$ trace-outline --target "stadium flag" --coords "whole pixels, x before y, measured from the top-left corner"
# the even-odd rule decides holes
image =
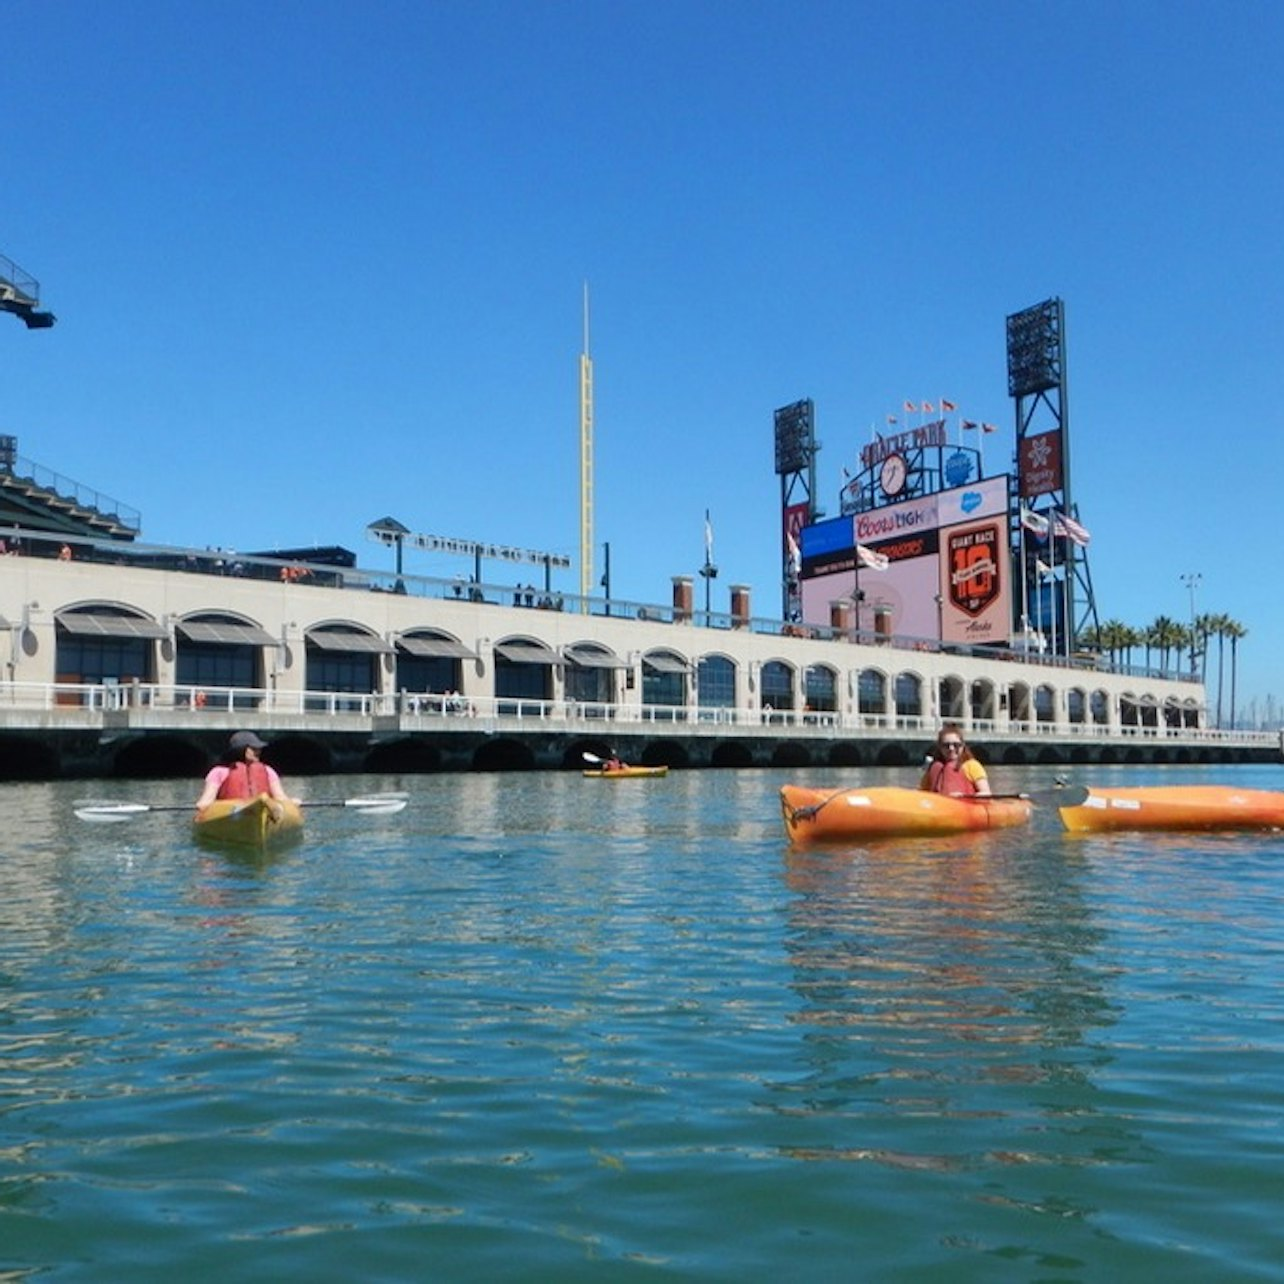
[[[918,409],[915,403],[907,400],[903,404],[903,409],[909,413],[915,413]]]
[[[1049,565],[1041,560],[1036,558],[1036,571],[1039,576],[1046,577],[1053,574],[1053,568]]]
[[[930,414],[935,413],[933,404],[929,402],[923,402],[922,409],[923,413]]]
[[[989,423],[982,423],[981,428],[984,433],[993,433],[997,431],[997,426]]]
[[[886,416],[886,420],[889,425],[895,425],[898,421],[897,417],[893,415]]]
[[[953,412],[957,410],[957,405],[952,401],[942,398],[940,404],[942,412]]]
[[[1049,529],[1049,523],[1046,518],[1030,509],[1023,506],[1020,510],[1020,523],[1026,529],[1040,536],[1046,536]]]
[[[801,555],[799,546],[792,532],[787,532],[787,538],[790,570],[796,578],[801,572]]]
[[[961,424],[962,429],[967,430],[975,430],[980,426],[977,421],[963,420],[962,419]]]
[[[856,549],[859,561],[868,568],[881,571],[888,569],[890,562],[888,557],[865,546],[857,544]]]
[[[1072,519],[1066,514],[1053,511],[1052,515],[1054,534],[1067,538],[1078,546],[1085,547],[1090,543],[1090,532],[1076,521]]]

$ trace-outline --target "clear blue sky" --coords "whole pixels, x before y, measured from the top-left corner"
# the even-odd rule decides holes
[[[609,540],[616,596],[666,602],[672,577],[701,565],[704,509],[712,510],[720,608],[733,581],[752,585],[755,614],[779,611],[779,481],[773,472],[772,410],[805,396],[817,402],[821,500],[835,514],[842,468],[903,400],[950,398],[965,416],[1002,425],[984,444],[991,469],[1013,450],[1013,408],[1006,394],[1004,317],[1055,295],[1066,300],[1074,482],[1100,615],[1143,627],[1159,615],[1190,619],[1183,572],[1201,573],[1196,610],[1229,613],[1250,630],[1240,649],[1240,697],[1284,699],[1284,594],[1279,590],[1284,106],[1284,9],[1273,3],[766,3],[750,0],[571,3],[94,0],[5,5],[1,251],[37,277],[58,326],[30,334],[12,317],[0,330],[0,430],[18,435],[20,453],[140,509],[146,541],[241,548],[340,542],[373,566],[390,564],[364,527],[388,514],[421,532],[578,554],[578,368],[582,283],[590,283],[596,394],[596,561]],[[407,552],[406,570],[452,575],[466,563]]]

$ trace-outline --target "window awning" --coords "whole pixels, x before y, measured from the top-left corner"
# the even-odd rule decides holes
[[[307,633],[306,641],[321,650],[338,652],[388,654],[394,649],[379,636],[348,631],[330,630],[317,630]]]
[[[415,656],[477,659],[477,654],[459,642],[452,639],[441,637],[402,634],[397,639],[397,645],[406,652]]]
[[[689,668],[687,662],[671,655],[663,653],[656,653],[643,656],[643,664],[656,672],[671,673],[687,673]]]
[[[239,623],[204,621],[178,621],[176,625],[178,631],[191,642],[234,645],[276,645],[277,639],[259,626]]]
[[[118,615],[97,615],[86,612],[67,612],[57,616],[57,622],[65,631],[74,635],[125,638],[164,639],[169,636],[166,628],[155,621],[138,617]]]
[[[628,669],[628,662],[607,651],[593,649],[582,645],[564,647],[565,658],[573,664],[581,667],[609,669]]]
[[[526,664],[537,664],[559,666],[564,663],[561,657],[544,645],[532,642],[513,641],[494,645],[494,650],[496,655],[513,663]]]

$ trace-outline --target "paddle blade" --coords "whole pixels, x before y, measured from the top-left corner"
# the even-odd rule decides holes
[[[584,761],[592,765],[602,765],[605,760],[594,754],[583,750],[581,757]]]
[[[74,814],[81,820],[98,823],[119,823],[127,821],[138,815],[150,812],[152,808],[146,804],[115,802],[85,802],[75,805]]]
[[[408,803],[408,796],[397,794],[385,794],[351,798],[344,801],[345,808],[357,810],[365,814],[394,814],[404,810]]]

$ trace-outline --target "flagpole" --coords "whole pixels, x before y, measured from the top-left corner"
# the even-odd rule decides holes
[[[1049,564],[1051,571],[1051,588],[1050,599],[1052,606],[1052,623],[1051,627],[1052,653],[1054,660],[1058,655],[1058,640],[1057,627],[1060,605],[1055,555],[1056,509],[1049,509]]]
[[[1021,617],[1023,650],[1028,658],[1029,648],[1028,575],[1027,550],[1027,540],[1030,533],[1024,521],[1024,503],[1020,502],[1020,538],[1021,542],[1020,556],[1022,592],[1021,599],[1022,613]]]

